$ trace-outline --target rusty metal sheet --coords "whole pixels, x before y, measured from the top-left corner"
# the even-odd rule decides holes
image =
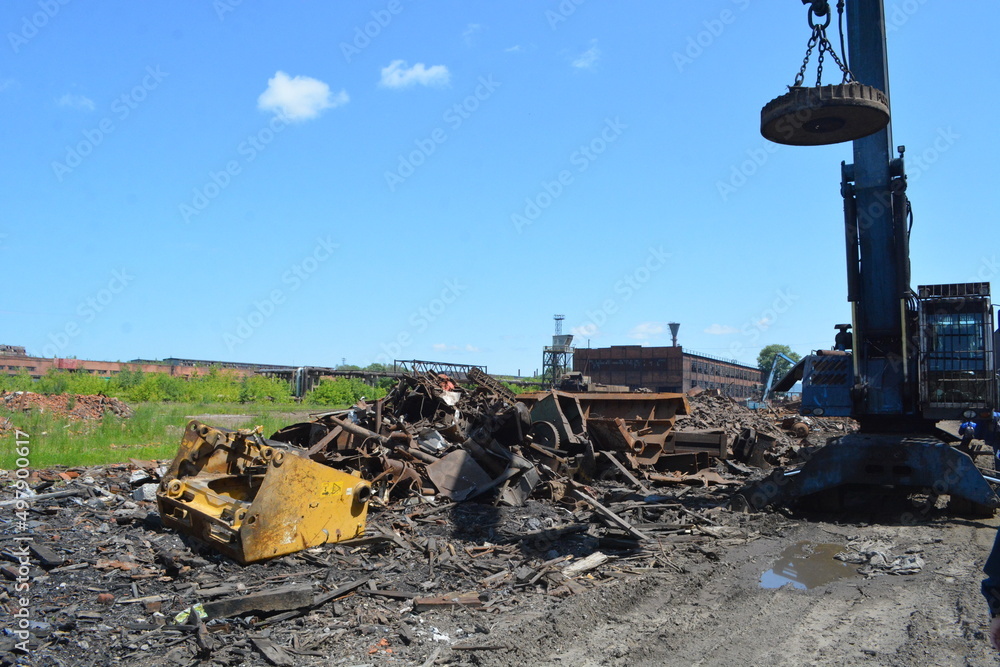
[[[462,501],[477,491],[490,486],[493,480],[473,458],[469,453],[463,450],[456,450],[445,456],[435,463],[427,466],[427,475],[437,488],[441,494],[456,501]]]

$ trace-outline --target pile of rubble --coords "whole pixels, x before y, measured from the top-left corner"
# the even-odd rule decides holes
[[[19,645],[55,665],[71,654],[96,651],[110,662],[157,664],[325,664],[334,649],[354,657],[432,663],[437,657],[463,662],[476,652],[507,650],[489,638],[496,614],[540,606],[628,576],[659,572],[686,572],[691,564],[718,557],[715,548],[756,538],[747,515],[727,511],[731,490],[776,456],[774,443],[804,440],[781,427],[781,415],[755,412],[722,397],[549,391],[516,396],[487,375],[472,373],[473,391],[444,376],[426,373],[404,377],[386,398],[323,414],[265,437],[257,428],[231,432],[192,421],[171,464],[133,461],[131,465],[35,472],[17,492],[5,484],[0,506],[18,509],[0,516],[0,571],[10,582],[0,601],[13,612],[0,622],[0,664],[16,664]],[[27,569],[32,605],[27,631],[17,625],[14,587]]]
[[[10,411],[36,411],[77,420],[100,420],[107,411],[121,418],[128,418],[132,416],[132,409],[124,401],[103,395],[58,394],[48,395],[22,391],[12,392],[0,391],[0,406]]]
[[[796,405],[775,406],[755,410],[729,397],[713,392],[704,392],[690,398],[691,415],[678,417],[676,424],[677,428],[704,428],[713,427],[722,429],[730,442],[730,452],[736,460],[762,469],[798,463],[801,449],[825,445],[828,439],[856,431],[859,427],[855,420],[844,417],[816,417],[802,416],[793,411]]]
[[[680,428],[690,423],[694,428],[722,428],[732,440],[747,428],[774,438],[782,446],[794,444],[811,433],[826,435],[837,435],[857,431],[857,422],[849,418],[831,418],[799,416],[792,405],[771,407],[757,410],[749,409],[743,404],[729,397],[706,392],[689,398],[692,411],[690,417],[679,417],[677,424]]]
[[[587,485],[599,479],[618,479],[648,496],[654,483],[735,484],[706,469],[728,454],[726,437],[720,430],[675,430],[676,417],[691,412],[685,395],[545,392],[516,396],[488,375],[472,373],[475,390],[464,389],[446,376],[429,373],[404,376],[386,398],[317,416],[314,420],[285,427],[266,439],[257,430],[225,431],[194,421],[189,423],[177,455],[165,474],[156,496],[166,525],[201,539],[243,564],[363,534],[370,499],[385,504],[439,500],[487,502],[517,508],[532,498],[558,504],[583,501],[639,540],[644,535],[601,505]]]
[[[600,510],[588,502],[567,497],[555,504],[531,500],[516,508],[474,502],[456,503],[414,497],[387,505],[373,499],[365,536],[243,566],[182,534],[164,528],[156,503],[142,500],[141,487],[165,472],[161,465],[136,461],[132,464],[32,472],[28,496],[12,500],[9,485],[0,496],[0,573],[7,582],[0,603],[9,613],[0,614],[0,664],[75,664],[86,654],[88,664],[225,665],[321,665],[336,656],[356,662],[394,660],[404,664],[432,664],[435,658],[464,664],[479,652],[502,652],[511,648],[493,638],[493,629],[506,618],[549,608],[563,598],[643,574],[687,572],[728,546],[758,537],[745,526],[751,517],[724,510],[726,495],[719,487],[674,487],[649,496],[612,482],[595,483],[587,495],[601,498]],[[20,635],[18,597],[28,597],[25,635]],[[27,508],[22,521],[14,510],[20,500]],[[14,590],[19,578],[30,583],[23,592]],[[24,640],[30,656],[15,648]]]

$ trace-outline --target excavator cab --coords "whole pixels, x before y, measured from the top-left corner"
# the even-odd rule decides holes
[[[918,292],[920,341],[919,372],[919,398],[921,411],[925,418],[938,420],[989,421],[997,407],[997,363],[994,346],[995,336],[989,283],[921,285]]]

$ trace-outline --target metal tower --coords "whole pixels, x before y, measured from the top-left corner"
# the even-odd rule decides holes
[[[554,386],[559,377],[572,370],[572,365],[574,349],[572,345],[573,335],[562,335],[562,323],[566,316],[557,313],[554,317],[555,323],[555,334],[552,340],[552,345],[544,347],[543,354],[542,373],[550,387]]]

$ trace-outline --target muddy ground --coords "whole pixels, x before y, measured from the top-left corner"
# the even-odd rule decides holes
[[[986,640],[988,620],[979,588],[981,566],[996,534],[997,520],[956,520],[939,511],[915,517],[910,507],[866,516],[855,515],[848,520],[764,516],[750,521],[764,536],[747,544],[717,550],[718,560],[685,561],[686,573],[673,572],[618,581],[538,613],[507,621],[494,632],[494,641],[512,648],[481,657],[483,665],[949,665],[997,665],[998,657]],[[760,579],[784,549],[800,542],[843,545],[855,537],[894,544],[894,553],[918,548],[926,565],[919,573],[905,576],[847,577],[804,591],[790,583],[778,589],[761,588]]]

